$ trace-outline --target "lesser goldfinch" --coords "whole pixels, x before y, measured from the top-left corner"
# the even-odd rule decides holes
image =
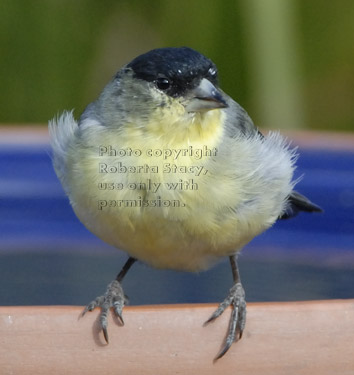
[[[129,259],[115,280],[108,285],[106,293],[88,304],[84,312],[101,307],[100,322],[107,343],[107,314],[111,307],[123,323],[122,312],[125,302],[121,281],[133,263],[138,260],[157,268],[191,271],[206,270],[224,257],[229,257],[234,283],[227,296],[207,322],[214,321],[230,304],[233,309],[226,341],[217,358],[223,356],[235,340],[241,338],[246,319],[246,304],[236,259],[241,248],[253,238],[271,226],[277,219],[292,217],[300,211],[322,211],[319,207],[294,190],[293,172],[296,154],[278,133],[262,135],[243,108],[219,88],[217,68],[211,60],[190,47],[155,49],[139,56],[121,68],[103,90],[97,100],[88,105],[77,122],[70,111],[49,122],[54,168],[77,216],[88,229],[103,240],[129,254]]]

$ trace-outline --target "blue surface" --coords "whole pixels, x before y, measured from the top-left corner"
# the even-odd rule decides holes
[[[0,303],[23,304],[44,303],[84,303],[83,298],[90,295],[89,300],[95,296],[96,285],[102,293],[105,286],[115,275],[124,261],[125,255],[106,245],[90,233],[76,218],[52,168],[48,145],[17,146],[13,145],[0,148],[0,284]],[[280,221],[272,228],[252,241],[242,253],[241,264],[247,283],[252,284],[255,276],[259,292],[251,294],[251,300],[327,298],[350,297],[354,264],[354,152],[299,149],[296,176],[303,176],[296,189],[326,210],[323,214],[301,214],[293,219]],[[152,270],[144,266],[137,266],[138,272],[132,270],[134,278],[126,283],[138,297],[135,303],[200,302],[221,299],[222,289],[226,294],[232,277],[222,277],[229,267],[227,263],[222,263],[213,270],[196,276],[177,272]],[[301,268],[297,281],[301,280],[299,289],[291,292],[276,290],[279,280],[268,282],[262,278],[269,272],[271,277],[279,272],[288,280],[291,273],[297,267]],[[308,293],[318,281],[304,288],[303,282],[314,276],[327,281],[343,279],[345,283],[319,287],[320,292]],[[143,282],[149,284],[150,279],[152,287],[158,285],[156,294],[148,297],[137,287]],[[163,292],[161,282],[164,278],[181,287],[176,291],[167,290]],[[17,292],[29,278],[34,288],[32,292]],[[186,292],[186,283],[196,285],[197,291]],[[267,293],[264,288],[268,285],[274,285]],[[71,273],[64,270],[74,268]],[[286,280],[281,281],[286,286]],[[153,274],[156,280],[151,279]]]

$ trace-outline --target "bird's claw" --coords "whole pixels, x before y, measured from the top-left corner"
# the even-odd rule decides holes
[[[99,317],[99,325],[103,332],[104,337],[106,342],[109,343],[108,330],[107,332],[108,320],[107,318],[110,308],[113,308],[114,313],[122,325],[124,325],[124,321],[122,315],[122,311],[125,304],[126,300],[123,290],[120,283],[116,280],[115,280],[108,284],[107,289],[104,295],[98,297],[87,305],[82,313],[82,316],[86,314],[89,311],[93,311],[96,307],[100,307],[101,311]]]
[[[216,360],[222,357],[229,349],[234,341],[238,341],[242,336],[245,325],[246,319],[246,308],[245,293],[241,283],[234,284],[225,300],[222,302],[211,316],[204,324],[205,325],[213,321],[219,317],[223,313],[227,307],[231,305],[233,309],[232,312],[229,323],[228,333],[225,342],[224,346],[215,359]]]

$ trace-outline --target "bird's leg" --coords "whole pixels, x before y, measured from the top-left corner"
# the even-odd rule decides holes
[[[97,307],[101,307],[101,312],[99,316],[99,323],[104,335],[104,337],[107,343],[109,342],[107,328],[108,323],[107,320],[107,316],[110,309],[112,307],[115,314],[122,324],[124,324],[122,313],[123,308],[126,302],[126,298],[122,289],[121,282],[128,271],[137,259],[130,257],[129,258],[118,275],[115,280],[108,284],[107,289],[104,295],[98,297],[87,305],[84,310],[82,314],[83,315],[88,311],[92,311]]]
[[[226,298],[218,307],[209,319],[204,323],[206,324],[212,322],[222,314],[228,306],[232,306],[233,310],[230,319],[227,337],[223,348],[215,359],[221,358],[229,349],[234,341],[241,339],[246,320],[246,308],[245,293],[241,283],[236,257],[235,255],[229,257],[231,265],[234,283]]]

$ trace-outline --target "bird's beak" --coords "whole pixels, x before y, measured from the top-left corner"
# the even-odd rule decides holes
[[[228,106],[221,92],[207,79],[203,78],[200,83],[196,88],[191,91],[191,97],[185,108],[187,112],[201,112],[208,111],[214,109],[220,108],[224,108],[228,107]]]

